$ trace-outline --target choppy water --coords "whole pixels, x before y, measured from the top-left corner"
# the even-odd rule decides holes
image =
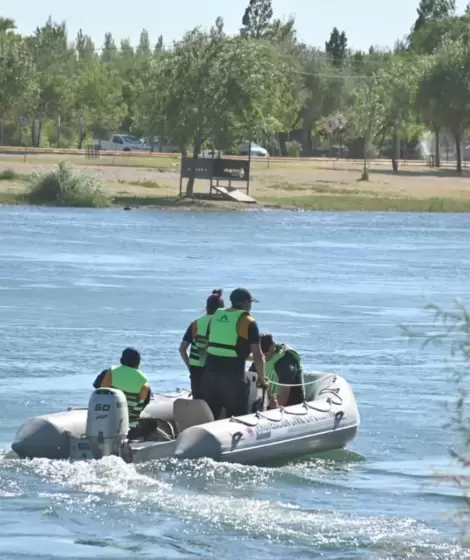
[[[350,214],[269,212],[223,213],[136,212],[0,208],[0,448],[7,450],[18,426],[29,416],[87,402],[94,375],[117,360],[123,347],[132,344],[141,349],[145,369],[155,389],[168,390],[188,383],[176,349],[188,322],[202,312],[204,299],[216,287],[248,286],[260,300],[253,311],[262,329],[295,346],[303,355],[306,369],[324,369],[344,374],[354,387],[363,422],[349,451],[270,468],[247,467],[202,461],[193,463],[162,462],[134,467],[114,458],[92,463],[11,460],[3,455],[0,464],[0,558],[246,558],[326,558],[331,559],[464,558],[455,526],[447,517],[463,505],[455,488],[439,485],[436,471],[446,467],[450,437],[442,427],[447,417],[441,402],[453,392],[444,375],[442,351],[409,346],[397,327],[398,323],[426,323],[423,305],[430,301],[451,306],[453,296],[470,296],[470,217],[461,215]]]

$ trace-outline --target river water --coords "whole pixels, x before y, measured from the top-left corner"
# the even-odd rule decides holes
[[[0,558],[221,558],[229,560],[253,556],[259,560],[275,558],[381,559],[392,558],[466,558],[458,543],[458,529],[449,517],[462,505],[457,489],[438,484],[438,470],[447,467],[450,436],[443,426],[449,416],[441,403],[454,394],[444,372],[445,350],[409,345],[397,326],[401,323],[425,325],[430,322],[422,307],[429,302],[452,306],[455,295],[468,301],[470,294],[470,215],[253,212],[221,213],[13,208],[0,209],[0,449]],[[95,374],[117,361],[126,344],[139,347],[154,390],[169,390],[189,384],[176,348],[188,323],[202,312],[205,299],[213,288],[232,289],[244,285],[261,301],[252,308],[261,328],[296,347],[302,355],[305,369],[333,371],[344,375],[352,384],[361,414],[361,426],[349,450],[269,468],[248,467],[203,461],[189,463],[163,462],[134,466],[112,459],[89,463],[14,460],[6,455],[17,428],[29,416],[86,404]]]

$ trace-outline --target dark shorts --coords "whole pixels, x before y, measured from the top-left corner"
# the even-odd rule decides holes
[[[215,371],[211,369],[206,369],[202,381],[202,397],[208,404],[214,416],[215,420],[219,418],[222,408],[225,408],[227,417],[244,415],[249,413],[248,406],[248,400],[250,388],[250,384],[249,380],[244,374]]]
[[[202,380],[204,372],[204,368],[197,366],[190,366],[190,378],[191,386],[192,398],[197,399],[203,399],[201,391]]]

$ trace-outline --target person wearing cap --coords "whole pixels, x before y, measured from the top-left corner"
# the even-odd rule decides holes
[[[262,386],[266,386],[264,375],[264,359],[261,351],[259,331],[256,321],[250,314],[252,303],[256,301],[247,289],[237,288],[230,293],[231,308],[219,308],[213,315],[208,328],[208,342],[205,369],[201,384],[202,397],[207,403],[217,421],[223,407],[227,417],[249,414],[248,401],[250,387],[248,378],[245,372],[245,363],[248,356],[252,353],[258,375],[258,383]]]
[[[265,374],[269,384],[268,397],[269,395],[269,408],[285,407],[300,404],[304,401],[305,396],[301,360],[299,354],[292,348],[286,344],[275,343],[272,334],[265,333],[260,336],[261,345],[261,349],[265,357]],[[256,372],[256,363],[249,369]]]
[[[206,359],[206,352],[208,340],[208,329],[211,318],[218,308],[224,308],[224,301],[222,297],[223,289],[213,290],[206,302],[206,313],[191,323],[187,329],[180,344],[179,351],[180,355],[190,374],[191,390],[193,399],[202,399],[201,386]],[[187,350],[190,345],[190,352],[188,357]]]
[[[93,384],[94,388],[108,387],[120,390],[125,394],[127,401],[129,413],[129,426],[128,439],[135,439],[141,436],[141,432],[139,429],[139,418],[141,413],[150,401],[151,395],[151,391],[147,377],[140,369],[140,354],[135,348],[126,348],[122,353],[120,361],[120,365],[104,370],[98,375]]]

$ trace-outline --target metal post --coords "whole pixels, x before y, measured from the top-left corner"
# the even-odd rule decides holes
[[[250,179],[251,161],[251,148],[252,142],[250,139],[249,145],[249,149],[248,170],[248,175],[246,191],[247,195],[249,195]]]

